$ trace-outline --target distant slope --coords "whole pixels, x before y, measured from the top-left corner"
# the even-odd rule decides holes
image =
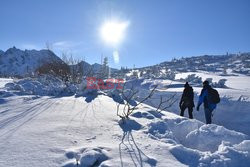
[[[164,67],[178,71],[182,72],[183,71],[195,71],[200,70],[205,71],[224,72],[222,71],[226,69],[230,69],[233,71],[232,72],[250,75],[250,53],[240,53],[242,54],[238,54],[218,55],[207,55],[194,57],[177,59],[175,59],[171,60],[173,61],[160,63],[159,66]]]
[[[220,75],[237,74],[241,74],[250,76],[250,52],[245,53],[236,54],[218,55],[208,55],[193,57],[184,58],[178,59],[174,59],[170,61],[166,61],[155,65],[140,68],[128,69],[122,69],[116,72],[116,75],[121,75],[133,76],[135,75],[146,78],[171,78],[171,73],[190,72],[204,71],[207,72],[215,72]]]

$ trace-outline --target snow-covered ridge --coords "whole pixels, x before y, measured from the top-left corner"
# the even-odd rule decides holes
[[[228,69],[230,69],[235,73],[250,75],[249,66],[250,68],[250,62],[249,64],[250,57],[250,53],[246,52],[248,53],[231,54],[223,55],[207,55],[195,57],[177,59],[173,59],[171,62],[165,62],[158,64],[161,66],[167,66],[171,69],[175,69],[175,70],[180,72],[195,71],[202,70],[200,71],[215,72],[222,72],[220,73],[226,75]]]
[[[164,62],[151,66],[139,68],[129,69],[122,69],[116,74],[121,74],[125,73],[125,75],[130,76],[137,76],[145,78],[151,78],[174,79],[174,74],[178,73],[189,72],[200,72],[198,71],[206,72],[210,72],[215,73],[222,76],[250,75],[250,52],[235,54],[219,55],[208,55],[193,57],[182,58]]]
[[[38,68],[47,63],[54,63],[65,64],[60,58],[55,55],[52,51],[48,50],[39,50],[41,51],[33,50],[21,50],[14,47],[13,47],[4,52],[2,50],[0,53],[0,76],[20,76],[20,77],[33,75]]]

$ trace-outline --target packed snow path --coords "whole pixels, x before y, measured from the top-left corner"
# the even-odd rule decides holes
[[[0,166],[21,166],[26,167],[33,166],[73,166],[77,158],[77,150],[79,151],[93,148],[101,150],[104,152],[100,159],[106,160],[105,156],[114,157],[106,162],[106,165],[115,166],[167,166],[182,166],[168,150],[166,144],[156,142],[145,134],[136,132],[136,124],[133,131],[123,131],[118,122],[115,103],[109,97],[100,96],[88,103],[85,98],[65,97],[59,98],[27,96],[14,96],[6,99],[2,102],[0,110],[1,115],[0,120]]]

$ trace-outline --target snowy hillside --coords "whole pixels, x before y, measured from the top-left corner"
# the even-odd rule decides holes
[[[196,75],[200,77],[204,80],[207,78],[212,78],[216,82],[222,78],[227,79],[226,85],[229,87],[225,88],[216,88],[220,94],[221,100],[216,110],[214,111],[213,122],[218,125],[221,125],[229,129],[234,130],[250,135],[250,129],[246,128],[250,123],[249,109],[250,107],[250,87],[248,83],[250,83],[250,76],[220,76],[213,73],[196,73]],[[138,85],[141,90],[142,95],[150,86],[154,85],[158,85],[158,90],[153,96],[152,100],[146,101],[147,104],[157,107],[159,103],[159,99],[161,96],[164,98],[170,97],[175,94],[176,103],[167,110],[174,113],[180,115],[179,103],[185,82],[176,81],[159,79],[142,79],[141,78],[142,82],[137,81]],[[198,96],[201,92],[202,87],[196,85],[191,83],[194,89],[195,95],[194,102],[196,106],[198,101]],[[193,113],[195,119],[205,122],[204,112],[202,110],[198,112],[195,109]],[[183,73],[177,74],[176,78],[184,78],[192,73],[190,72],[188,73]],[[186,110],[185,116],[187,116],[187,112]]]
[[[146,67],[130,69],[122,69],[115,74],[120,76],[121,74],[129,76],[134,75],[132,76],[137,76],[145,78],[171,79],[174,79],[174,74],[178,73],[189,72],[208,72],[215,73],[222,76],[235,75],[250,75],[250,53],[245,53],[234,54],[220,55],[209,55],[193,57],[174,59],[170,61],[163,62],[156,65]]]
[[[0,76],[31,76],[37,69],[43,65],[48,63],[61,64],[65,64],[60,58],[55,55],[52,51],[48,50],[39,50],[41,51],[33,50],[21,50],[14,47],[13,47],[4,52],[0,52]]]
[[[209,55],[193,57],[188,58],[174,59],[170,62],[164,62],[159,64],[159,66],[163,67],[164,66],[169,68],[170,69],[175,70],[180,72],[197,71],[201,70],[199,71],[216,72],[225,75],[227,74],[227,70],[229,70],[232,72],[240,74],[244,74],[249,75],[250,73],[250,53],[241,53],[237,54],[217,55]]]
[[[219,126],[213,125],[207,125],[195,120],[189,120],[167,112],[157,113],[151,107],[144,105],[134,114],[128,122],[124,123],[120,123],[115,111],[116,106],[112,99],[105,96],[99,96],[89,103],[83,98],[68,97],[56,98],[47,97],[25,96],[22,97],[14,96],[8,98],[1,102],[0,139],[0,149],[6,151],[1,151],[0,155],[0,166],[66,166],[64,167],[76,166],[77,162],[83,166],[167,166],[248,166],[250,159],[250,142],[249,137],[241,133],[231,131]]]

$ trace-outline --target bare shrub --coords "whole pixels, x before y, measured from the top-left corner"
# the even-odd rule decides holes
[[[152,98],[152,97],[156,91],[157,85],[154,86],[147,95],[143,97],[139,97],[139,89],[134,89],[136,88],[132,85],[133,86],[128,89],[125,89],[126,86],[125,83],[123,88],[120,92],[118,96],[120,100],[116,100],[117,104],[117,116],[118,116],[122,119],[128,119],[130,115],[134,112],[134,110],[138,109],[138,106],[143,103],[149,100],[153,100],[159,101],[158,105],[156,107],[156,111],[159,112],[166,109],[171,107],[177,100],[175,97],[176,95],[176,93],[169,97],[165,98],[164,99],[161,95],[159,99]],[[120,109],[122,103],[123,106],[122,107],[124,108]]]

